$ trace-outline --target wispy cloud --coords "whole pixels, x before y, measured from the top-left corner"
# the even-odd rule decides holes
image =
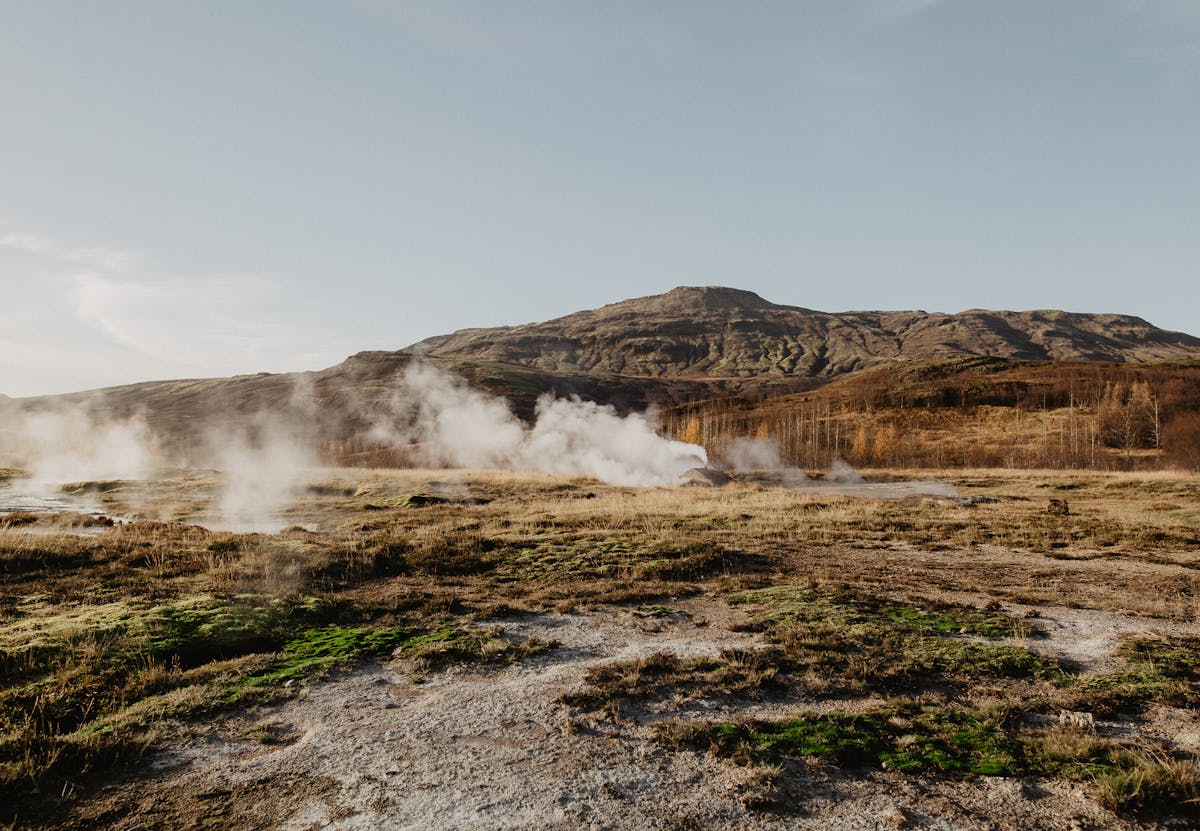
[[[113,342],[160,362],[203,371],[215,363],[251,370],[262,362],[277,362],[281,345],[290,353],[295,339],[285,326],[263,313],[283,291],[282,285],[254,276],[129,280],[94,274],[75,275],[69,295],[75,320],[96,327]]]
[[[67,245],[47,236],[13,231],[0,234],[0,290],[20,301],[0,305],[0,392],[15,395],[74,390],[167,377],[189,377],[320,368],[343,356],[336,339],[318,332],[319,322],[295,320],[296,306],[285,301],[291,293],[280,281],[253,274],[186,276],[164,274],[138,252],[119,248],[86,248]]]
[[[10,231],[0,235],[0,247],[23,253],[48,257],[62,262],[110,272],[126,272],[136,269],[145,263],[145,258],[142,252],[131,249],[110,247],[74,247],[65,245],[50,237],[23,231]]]

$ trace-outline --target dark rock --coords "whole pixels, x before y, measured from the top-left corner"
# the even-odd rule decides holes
[[[1070,515],[1069,506],[1067,500],[1063,499],[1050,499],[1045,513],[1056,515]]]
[[[727,485],[732,479],[721,470],[709,467],[696,467],[686,471],[679,476],[680,485],[708,487],[717,487]]]

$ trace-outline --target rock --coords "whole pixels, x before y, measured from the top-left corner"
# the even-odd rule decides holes
[[[909,818],[904,810],[900,807],[893,804],[885,807],[880,811],[878,816],[881,824],[894,828],[900,829],[908,827],[911,824]]]
[[[1060,725],[1067,726],[1072,726],[1086,732],[1095,732],[1096,728],[1095,717],[1093,713],[1089,712],[1079,712],[1062,710],[1058,715],[1058,721]]]
[[[425,507],[430,505],[447,504],[452,502],[453,500],[449,498],[435,494],[420,492],[407,495],[400,501],[400,505],[406,507]]]
[[[1070,515],[1069,506],[1067,500],[1054,498],[1049,500],[1046,513],[1056,515]]]
[[[960,507],[968,508],[983,504],[994,504],[1000,502],[999,498],[987,496],[969,496],[958,498],[957,503]]]
[[[732,479],[721,470],[709,467],[696,467],[686,471],[679,476],[679,484],[687,486],[716,487],[727,485]]]
[[[58,488],[61,493],[75,496],[106,493],[127,486],[129,482],[122,480],[96,480],[65,483]]]
[[[348,485],[332,483],[317,483],[308,485],[305,491],[307,495],[318,497],[348,497],[360,495],[363,487],[356,487]]]

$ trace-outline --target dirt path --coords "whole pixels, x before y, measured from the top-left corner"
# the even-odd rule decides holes
[[[133,829],[197,827],[307,829],[644,829],[871,829],[1128,828],[1074,786],[1053,782],[1030,787],[1014,780],[984,778],[974,783],[923,781],[880,771],[856,778],[819,765],[797,767],[798,788],[782,796],[795,810],[785,816],[749,810],[742,799],[758,772],[697,753],[667,751],[652,741],[646,724],[581,726],[557,699],[580,684],[588,667],[664,652],[687,656],[714,655],[726,647],[753,647],[753,637],[724,629],[731,611],[722,604],[693,600],[680,606],[687,612],[667,619],[641,618],[627,610],[607,609],[587,615],[545,616],[504,623],[509,637],[555,639],[563,646],[549,655],[498,670],[457,669],[414,683],[403,666],[371,666],[311,687],[293,700],[260,712],[257,726],[271,743],[212,743],[160,760],[163,770],[153,781],[126,785],[94,803],[82,826]],[[725,715],[712,704],[710,719]]]

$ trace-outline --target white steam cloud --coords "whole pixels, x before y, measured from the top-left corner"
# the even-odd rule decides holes
[[[838,459],[833,461],[830,472],[825,477],[826,481],[839,484],[852,485],[862,484],[866,481],[863,476],[856,471],[850,464],[842,460]]]
[[[33,476],[20,487],[41,496],[65,482],[148,478],[156,469],[179,464],[219,469],[222,483],[202,517],[206,525],[237,531],[272,531],[284,526],[285,511],[317,471],[319,446],[338,431],[320,427],[322,411],[308,376],[294,376],[289,396],[248,414],[235,414],[192,439],[185,457],[168,456],[143,417],[106,417],[103,397],[30,406],[0,398],[0,467],[21,467]],[[389,404],[382,408],[349,390],[340,403],[360,425],[371,425],[368,438],[378,448],[395,450],[397,457],[420,466],[501,469],[585,476],[618,486],[675,486],[686,471],[709,464],[704,447],[661,437],[651,415],[619,415],[611,406],[545,394],[537,401],[532,426],[518,419],[505,399],[479,391],[431,362],[413,361],[397,381]],[[791,488],[887,499],[918,495],[954,496],[954,487],[935,481],[868,482],[845,462],[837,461],[826,475],[812,479],[783,461],[778,443],[770,439],[738,438],[725,447],[721,458],[732,470],[747,477]]]
[[[209,442],[216,465],[223,475],[224,483],[217,500],[215,514],[210,523],[223,529],[238,532],[272,532],[284,525],[281,513],[294,500],[302,483],[313,474],[318,462],[313,448],[286,425],[258,423],[255,429],[246,429],[222,436],[210,435]]]
[[[313,475],[318,465],[315,440],[310,432],[317,416],[318,402],[307,375],[295,376],[288,405],[277,411],[262,410],[230,428],[210,431],[206,439],[207,453],[224,475],[224,485],[217,504],[215,523],[224,529],[239,532],[272,532],[284,525],[282,514],[285,508],[295,500],[303,483]]]
[[[320,408],[314,391],[304,375],[295,377],[290,400],[213,424],[194,441],[184,456],[168,455],[143,418],[117,419],[104,415],[103,398],[81,403],[56,403],[37,410],[8,400],[0,402],[0,465],[25,469],[43,494],[66,482],[148,478],[157,469],[179,464],[220,470],[222,484],[202,519],[209,526],[238,531],[271,531],[286,525],[282,515],[318,466]],[[594,477],[606,483],[627,486],[673,486],[685,470],[708,464],[705,448],[664,438],[657,433],[651,417],[637,414],[621,417],[613,408],[573,398],[561,399],[546,395],[537,401],[534,425],[528,426],[515,416],[505,399],[475,390],[454,375],[425,362],[413,362],[399,381],[384,416],[359,399],[346,397],[357,418],[375,425],[369,436],[378,445],[395,448],[412,463],[426,466],[502,469]]]
[[[431,466],[493,468],[595,477],[605,483],[626,486],[674,486],[682,472],[707,463],[707,452],[700,446],[667,439],[657,434],[650,420],[642,415],[619,416],[613,408],[573,398],[563,399],[544,394],[537,402],[533,427],[526,427],[510,410],[506,400],[477,391],[453,375],[426,363],[413,363],[405,373],[404,384],[394,399],[395,419],[379,427],[375,433],[415,444],[417,459]]]
[[[292,499],[299,484],[316,464],[315,450],[304,434],[302,419],[261,412],[239,422],[211,428],[203,440],[183,459],[165,453],[143,417],[117,418],[103,415],[103,399],[99,396],[87,402],[58,402],[40,410],[23,409],[15,402],[4,402],[0,410],[0,466],[20,469],[28,476],[13,483],[21,496],[47,497],[67,483],[150,479],[162,468],[182,462],[206,468],[216,466],[223,475],[205,524],[236,531],[278,530],[281,511]],[[8,497],[1,504],[41,504],[36,499],[28,503]],[[158,509],[149,515],[160,516]]]
[[[116,420],[98,420],[87,403],[38,411],[23,411],[10,404],[0,411],[0,465],[20,468],[30,475],[29,488],[40,493],[69,481],[112,479],[138,479],[146,477],[152,469],[155,452],[155,442],[144,420],[139,417]]]
[[[740,474],[769,473],[787,487],[801,487],[809,481],[804,472],[784,462],[777,441],[772,439],[737,437],[724,449],[723,458],[733,471]]]

